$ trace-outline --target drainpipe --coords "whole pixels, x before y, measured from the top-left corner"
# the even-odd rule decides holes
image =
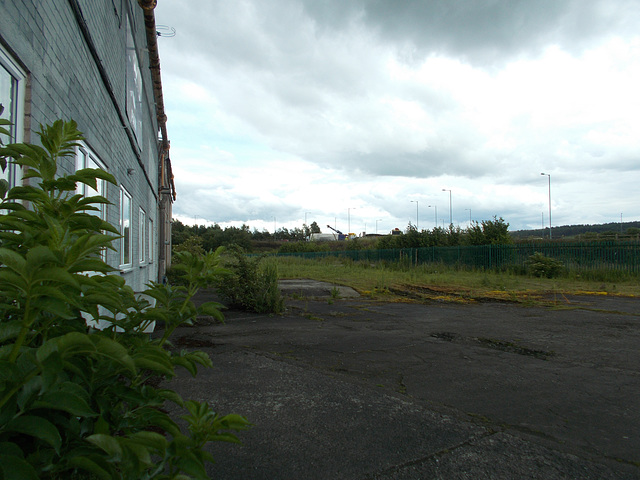
[[[171,204],[176,198],[175,186],[169,154],[170,147],[166,126],[167,118],[165,113],[161,78],[159,52],[158,53],[157,32],[154,11],[157,5],[157,0],[138,0],[139,6],[143,9],[149,58],[157,120],[161,138],[161,142],[159,146],[159,177],[158,181],[159,197],[159,218],[158,225],[159,259],[158,281],[161,282],[165,279],[166,271],[170,266],[171,258]]]

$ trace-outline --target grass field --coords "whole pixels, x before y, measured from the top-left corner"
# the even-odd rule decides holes
[[[336,258],[306,259],[291,257],[270,257],[265,261],[277,264],[279,279],[308,278],[352,287],[363,295],[381,299],[393,297],[412,298],[440,298],[444,300],[460,301],[487,298],[515,301],[530,301],[550,294],[561,295],[584,294],[640,296],[640,278],[621,278],[613,281],[589,280],[576,275],[551,279],[488,271],[463,271],[441,266],[427,265],[409,266],[372,264]]]

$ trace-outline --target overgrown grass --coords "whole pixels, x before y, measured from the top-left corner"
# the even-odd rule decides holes
[[[328,257],[317,259],[307,259],[296,257],[274,257],[266,259],[277,265],[280,279],[307,278],[350,286],[360,292],[374,297],[388,294],[393,291],[416,287],[425,287],[453,291],[471,297],[524,297],[552,292],[565,294],[586,293],[600,293],[636,296],[640,296],[640,279],[632,277],[623,278],[612,276],[613,281],[604,283],[599,275],[595,278],[587,274],[568,274],[560,278],[548,279],[507,272],[461,270],[443,265],[425,264],[414,266],[396,263],[388,264],[381,263],[355,262],[345,258]]]

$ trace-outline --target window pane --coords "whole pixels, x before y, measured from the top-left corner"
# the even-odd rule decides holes
[[[77,148],[76,155],[76,170],[87,168],[105,170],[105,167],[97,159],[92,151],[83,143],[82,146]],[[106,181],[101,179],[97,179],[95,189],[88,185],[78,182],[77,183],[77,193],[85,195],[86,197],[95,196],[106,196]],[[103,204],[92,205],[99,209],[99,211],[87,211],[87,213],[98,216],[103,219],[106,219],[106,206]]]
[[[121,242],[121,259],[122,265],[128,265],[132,263],[131,254],[131,199],[128,193],[123,189],[121,192],[121,233],[122,237]]]
[[[153,263],[154,246],[153,242],[154,236],[153,221],[151,220],[149,221],[148,236],[148,253],[149,263]]]
[[[145,254],[146,234],[145,230],[146,224],[146,216],[144,211],[140,208],[139,215],[139,262],[144,264],[145,260]]]
[[[140,142],[142,135],[142,78],[138,60],[138,56],[133,36],[129,22],[126,23],[127,33],[127,43],[126,47],[127,51],[126,62],[126,87],[127,91],[126,100],[126,109],[130,124],[139,147],[142,147]]]
[[[13,111],[15,107],[16,87],[16,83],[17,83],[10,73],[0,64],[0,102],[4,109],[0,117],[15,123],[16,119],[14,118]],[[3,127],[9,130],[11,134],[9,138],[0,138],[3,144],[7,144],[15,141],[14,129],[13,125]],[[11,187],[13,183],[10,173],[12,168],[8,165],[4,171],[0,170],[0,177],[10,182]]]
[[[7,119],[13,122],[12,113],[14,107],[15,93],[15,80],[7,70],[0,64],[0,103],[4,108],[1,118]],[[7,139],[3,139],[4,142]]]

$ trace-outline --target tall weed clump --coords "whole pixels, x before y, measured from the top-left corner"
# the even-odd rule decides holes
[[[186,254],[181,257],[185,286],[173,288],[152,282],[142,297],[135,294],[102,258],[101,252],[119,235],[117,229],[93,213],[109,200],[101,196],[85,197],[76,193],[77,182],[96,188],[98,178],[115,184],[114,176],[99,169],[82,169],[71,175],[57,176],[58,158],[72,155],[82,137],[74,122],[57,121],[40,129],[41,145],[13,144],[0,148],[0,165],[4,171],[9,161],[21,167],[30,184],[9,188],[5,179],[0,182],[0,477],[5,479],[72,478],[127,479],[206,479],[205,463],[214,461],[204,447],[211,441],[239,441],[233,433],[249,426],[243,416],[216,414],[208,404],[183,400],[176,391],[154,386],[174,376],[179,366],[196,375],[198,366],[211,367],[213,363],[204,352],[175,352],[170,348],[169,337],[178,326],[191,323],[199,313],[221,317],[219,305],[210,303],[197,309],[191,301],[197,289],[219,273],[217,252],[201,258]],[[167,401],[184,408],[188,432],[183,432],[165,410]],[[154,322],[164,322],[164,332],[154,340],[144,331]],[[6,121],[0,120],[0,134],[7,134]],[[87,327],[87,322],[104,325],[102,330]]]
[[[226,271],[216,279],[215,285],[219,293],[233,306],[259,313],[271,313],[280,314],[284,309],[284,301],[278,286],[278,276],[277,265],[273,262],[262,263],[264,256],[249,257],[242,248],[236,245],[232,245],[226,251],[228,255],[225,265]]]
[[[560,276],[564,269],[563,263],[550,257],[545,256],[542,252],[535,252],[526,260],[525,264],[527,273],[533,276],[539,277],[554,278]]]

